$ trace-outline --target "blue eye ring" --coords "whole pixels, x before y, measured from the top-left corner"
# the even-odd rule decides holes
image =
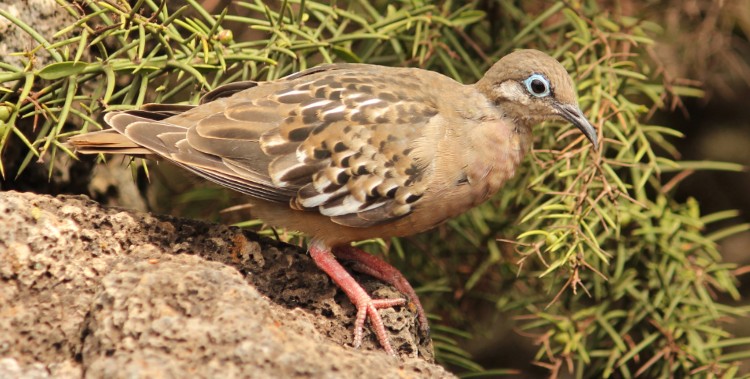
[[[540,74],[533,74],[524,80],[525,87],[530,94],[536,97],[545,97],[551,94],[550,84],[548,79],[544,76]]]

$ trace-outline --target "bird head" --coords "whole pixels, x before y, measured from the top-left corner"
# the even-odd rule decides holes
[[[570,122],[583,132],[596,149],[597,145],[597,132],[581,111],[577,101],[576,91],[570,76],[559,62],[543,52],[528,49],[516,51],[505,56],[492,66],[476,86],[484,95],[498,106],[505,115],[529,127],[537,123],[551,119],[563,119]]]

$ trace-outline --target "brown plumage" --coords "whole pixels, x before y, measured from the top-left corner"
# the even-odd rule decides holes
[[[118,153],[134,155],[157,155],[205,178],[252,197],[256,215],[272,225],[301,231],[314,238],[309,251],[318,264],[344,289],[359,309],[354,342],[358,346],[365,315],[369,316],[380,342],[389,353],[394,354],[375,308],[401,304],[370,299],[353,280],[339,267],[331,253],[359,261],[363,271],[398,285],[417,305],[422,325],[426,328],[426,318],[412,289],[394,269],[383,262],[375,262],[348,247],[349,242],[376,237],[404,236],[427,230],[483,202],[499,190],[514,173],[531,143],[531,126],[550,118],[565,118],[581,129],[596,147],[596,132],[579,110],[572,81],[562,66],[546,54],[533,50],[519,50],[501,59],[475,85],[463,85],[438,73],[412,68],[393,68],[360,64],[339,64],[316,67],[272,82],[241,82],[223,86],[205,95],[199,106],[147,105],[140,110],[106,113],[105,120],[113,129],[72,137],[69,143],[81,153]]]

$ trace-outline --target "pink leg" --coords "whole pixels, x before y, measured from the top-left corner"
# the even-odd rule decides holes
[[[399,291],[404,294],[409,298],[416,308],[420,326],[425,335],[429,335],[429,325],[423,308],[417,295],[412,287],[400,271],[383,260],[379,258],[350,245],[340,245],[333,248],[333,254],[338,258],[352,261],[356,263],[352,268],[357,271],[374,277],[380,280],[392,285]]]
[[[331,252],[330,248],[320,242],[313,242],[309,249],[310,254],[317,266],[323,270],[346,294],[358,310],[355,323],[354,347],[360,347],[362,340],[365,319],[369,316],[371,326],[384,350],[391,355],[396,355],[390,343],[382,320],[376,309],[387,308],[405,304],[405,299],[381,299],[373,300],[337,260]]]

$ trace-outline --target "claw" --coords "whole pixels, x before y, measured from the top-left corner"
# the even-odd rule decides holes
[[[363,337],[364,323],[367,317],[369,316],[371,326],[383,348],[390,355],[396,355],[391,345],[388,337],[381,317],[377,311],[378,309],[389,308],[406,304],[406,299],[380,299],[374,300],[367,296],[367,299],[363,300],[361,304],[354,304],[357,308],[357,316],[355,322],[354,339],[353,346],[358,349],[361,345]]]

